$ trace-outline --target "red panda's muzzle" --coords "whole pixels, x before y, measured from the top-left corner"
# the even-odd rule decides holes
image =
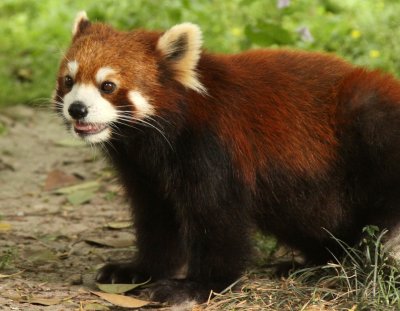
[[[78,121],[74,122],[74,129],[77,134],[83,135],[87,135],[96,134],[102,131],[107,128],[107,125],[106,124],[96,123],[88,123],[81,121]]]

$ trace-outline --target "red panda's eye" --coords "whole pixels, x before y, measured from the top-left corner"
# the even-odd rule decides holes
[[[108,81],[106,81],[102,83],[100,88],[103,93],[110,94],[116,89],[116,87],[115,83]]]
[[[67,75],[66,77],[65,75],[64,82],[64,86],[68,89],[72,88],[72,87],[74,83],[73,79],[72,78],[72,77]]]

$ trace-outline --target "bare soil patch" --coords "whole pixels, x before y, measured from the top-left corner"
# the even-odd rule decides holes
[[[134,251],[134,239],[129,212],[120,190],[104,160],[94,150],[73,141],[59,120],[51,112],[21,106],[0,110],[0,120],[3,130],[0,141],[0,269],[0,310],[85,310],[85,306],[96,304],[107,306],[105,302],[88,292],[96,289],[94,282],[94,273],[99,266],[106,261],[127,257]],[[78,184],[78,189],[66,188],[66,193],[57,193],[56,190]]]

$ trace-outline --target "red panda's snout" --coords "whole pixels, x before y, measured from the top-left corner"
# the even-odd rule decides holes
[[[79,120],[83,119],[87,116],[88,112],[87,106],[83,103],[80,101],[75,101],[77,102],[73,102],[68,109],[68,112],[71,117],[75,120]]]
[[[103,124],[96,123],[89,123],[82,121],[88,114],[88,108],[84,103],[80,101],[76,101],[69,106],[68,111],[69,115],[74,119],[74,131],[79,135],[85,137],[88,135],[92,135],[97,134],[101,132],[107,128],[107,125]]]
[[[101,95],[101,91],[97,87],[90,83],[81,83],[77,82],[70,86],[70,91],[63,96],[63,116],[71,125],[72,133],[90,143],[97,143],[105,141],[111,137],[112,131],[112,124],[118,120],[118,110],[111,102]],[[70,78],[71,72],[67,74]]]
[[[140,122],[147,122],[143,120],[155,114],[155,108],[150,99],[137,89],[129,90],[119,90],[120,82],[111,74],[117,71],[109,67],[102,67],[97,70],[94,79],[95,83],[88,81],[83,82],[79,80],[73,83],[70,82],[65,94],[62,98],[62,113],[65,120],[71,125],[72,133],[90,143],[98,143],[106,141],[111,138],[113,131],[119,132],[119,125],[131,126],[135,123]],[[75,78],[78,71],[69,70],[66,74],[71,80]],[[75,68],[78,68],[79,61],[73,61]]]

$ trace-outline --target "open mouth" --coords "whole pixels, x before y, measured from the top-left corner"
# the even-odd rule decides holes
[[[81,121],[75,121],[74,124],[74,129],[77,134],[82,135],[91,135],[99,133],[106,129],[109,125],[102,123],[89,123]]]

